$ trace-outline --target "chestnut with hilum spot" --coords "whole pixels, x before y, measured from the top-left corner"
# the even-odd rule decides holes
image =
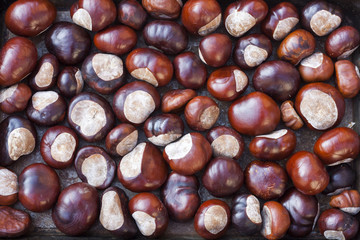
[[[0,167],[0,182],[2,183],[0,187],[0,205],[12,205],[17,202],[18,198],[18,177],[15,172],[3,167]]]
[[[269,201],[264,204],[264,205],[261,213],[263,222],[263,227],[262,225],[261,233],[266,239],[273,240],[280,239],[285,235],[289,228],[290,224],[290,217],[288,212],[285,207],[283,207],[280,203],[273,201]]]
[[[136,0],[122,0],[118,5],[117,9],[118,13],[118,21],[136,30],[140,30],[144,24],[147,18],[147,14],[146,12],[140,3]]]
[[[82,74],[79,68],[71,66],[65,66],[58,76],[57,81],[57,86],[60,91],[60,93],[66,97],[70,97],[69,98],[73,97],[78,94],[83,90],[84,85],[84,81],[82,75]]]
[[[354,169],[348,164],[342,164],[331,167],[328,167],[327,169],[330,179],[329,183],[323,193],[329,195],[334,195],[339,194],[344,190],[346,190],[351,189],[356,179],[356,174]]]
[[[227,62],[231,55],[232,46],[232,42],[231,40],[227,35],[219,33],[214,33],[204,37],[200,42],[199,45],[199,49],[198,51],[200,59],[206,64],[212,67],[219,67],[223,66]],[[220,49],[219,46],[223,46]]]
[[[27,84],[23,83],[19,83],[11,86],[7,88],[3,88],[0,92],[0,110],[5,113],[7,114],[11,114],[17,112],[24,111],[27,106],[28,102],[30,99],[32,95],[31,89],[30,88]]]
[[[285,124],[285,126],[290,128],[293,130],[297,130],[301,128],[304,124],[302,120],[298,114],[297,113],[294,107],[294,103],[290,100],[287,100],[281,104],[281,118],[282,120]]]
[[[136,145],[138,140],[138,131],[133,125],[125,123],[122,123],[117,126],[110,131],[106,137],[105,144],[107,151],[111,154],[117,156],[123,156],[130,152]]]
[[[37,66],[30,76],[28,85],[29,84],[31,88],[38,91],[45,90],[46,90],[50,88],[54,85],[59,72],[59,63],[57,59],[54,55],[48,53],[48,54],[43,55],[39,60],[37,64]]]
[[[10,238],[15,237],[19,237],[27,233],[30,228],[31,224],[31,219],[28,213],[24,211],[15,209],[7,206],[0,206],[0,237]]]
[[[299,71],[302,79],[306,82],[314,82],[325,81],[331,78],[334,72],[334,65],[330,57],[329,57],[323,53],[319,52],[317,52],[302,60],[299,66]]]
[[[360,43],[360,35],[359,31],[355,28],[351,26],[344,26],[339,28],[330,34],[327,39],[325,43],[325,48],[326,52],[330,57],[339,59],[343,59],[348,57],[359,47]]]
[[[350,61],[348,60],[340,60],[335,63],[336,80],[336,84],[338,89],[345,99],[346,98],[351,98],[356,97],[360,90],[360,72],[358,67]]]
[[[165,93],[162,98],[161,101],[161,111],[164,113],[173,112],[177,112],[181,110],[191,99],[197,96],[197,94],[194,90],[190,89],[174,89],[176,90],[171,90]]]

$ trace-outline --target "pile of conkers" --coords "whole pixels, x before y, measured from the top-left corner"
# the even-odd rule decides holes
[[[360,149],[359,135],[349,127],[338,127],[345,114],[345,98],[354,98],[360,90],[360,70],[348,59],[360,45],[360,35],[358,29],[343,24],[344,13],[337,5],[321,0],[311,1],[300,11],[290,2],[281,2],[271,8],[262,0],[240,0],[229,3],[223,12],[217,0],[141,0],[123,0],[116,5],[112,0],[78,0],[69,9],[72,22],[56,21],[57,10],[50,0],[17,0],[5,12],[5,25],[15,36],[5,43],[0,52],[0,110],[8,116],[0,124],[0,221],[0,237],[16,237],[25,234],[31,227],[29,213],[9,207],[19,201],[30,212],[43,212],[52,209],[52,220],[59,230],[68,235],[83,235],[97,220],[116,237],[133,238],[140,234],[157,239],[165,233],[170,219],[176,222],[187,222],[194,218],[194,228],[201,237],[211,239],[223,237],[231,225],[242,235],[262,234],[266,239],[279,239],[288,234],[294,237],[305,237],[316,228],[328,239],[353,239],[358,232],[359,224],[356,216],[360,210],[360,193],[353,189],[356,171],[348,164],[358,157]],[[324,131],[314,144],[313,152],[305,151],[295,152],[298,134],[294,132],[304,125],[313,130]],[[19,176],[7,167],[33,152],[39,149],[43,162],[32,164],[24,168]],[[61,189],[61,180],[57,174],[73,166],[81,181]],[[43,36],[48,53],[38,58],[36,46],[28,37]],[[252,160],[243,170],[238,161],[247,147]],[[328,209],[320,213],[319,194],[331,196]],[[113,185],[115,176],[124,188],[138,194],[129,200],[124,190]],[[215,198],[203,202],[199,193],[200,185]],[[188,51],[190,35],[200,41],[196,51]],[[215,125],[224,110],[228,113],[228,125]],[[183,87],[171,90],[171,81],[176,81]],[[262,32],[246,34],[258,24]],[[42,127],[48,128],[41,137],[36,130]],[[215,32],[223,23],[227,33]],[[335,74],[335,87],[327,82]],[[141,130],[148,141],[140,142]],[[278,59],[268,61],[274,51]],[[280,129],[279,124],[282,119],[287,128]],[[324,49],[317,45],[317,40],[325,43]],[[251,68],[255,72],[251,80],[248,73]],[[222,109],[222,102],[228,102],[228,109]],[[281,45],[276,49],[272,48],[276,40]],[[252,140],[247,146],[242,136]],[[138,39],[145,42],[138,49]],[[91,53],[92,41],[97,49]],[[231,206],[225,201],[232,196]],[[227,65],[232,57],[235,65]],[[202,94],[205,87],[210,94]],[[244,185],[248,192],[240,190]]]

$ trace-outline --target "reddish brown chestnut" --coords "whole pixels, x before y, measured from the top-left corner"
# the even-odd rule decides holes
[[[308,195],[315,195],[321,192],[325,189],[329,182],[329,176],[324,166],[319,158],[315,154],[305,151],[301,151],[296,153],[287,161],[286,165],[286,169],[289,176],[292,180],[295,187],[301,192]]]
[[[181,175],[173,171],[169,176],[161,191],[161,196],[164,203],[169,213],[170,218],[178,222],[184,222],[189,220],[193,218],[201,202],[200,197],[198,193],[199,187],[199,182],[195,176],[187,176]]]
[[[58,77],[57,82],[57,86],[59,89],[62,95],[63,95],[70,98],[78,94],[83,90],[84,82],[80,69],[76,67],[66,66],[61,72]]]
[[[225,202],[221,200],[216,199],[208,200],[201,204],[195,216],[194,221],[194,226],[197,233],[202,237],[206,239],[215,239],[219,238],[225,234],[230,225],[230,221],[231,215],[229,206]]]
[[[360,90],[360,73],[358,67],[354,65],[351,61],[347,60],[340,60],[335,63],[336,79],[336,81],[337,87],[344,98],[352,98],[356,96]]]
[[[31,220],[29,214],[23,211],[14,209],[10,207],[6,206],[0,206],[0,237],[10,238],[15,237],[19,237],[25,234],[30,228]]]
[[[355,28],[351,26],[344,26],[337,29],[330,34],[327,39],[325,43],[325,48],[326,52],[330,57],[334,58],[343,59],[348,57],[359,47],[360,41],[360,35],[359,31]]]
[[[105,143],[107,151],[111,154],[117,156],[123,156],[130,152],[136,145],[138,140],[138,131],[133,125],[125,123],[122,123],[117,126],[110,131],[106,137],[106,139]]]
[[[204,168],[210,159],[212,154],[212,150],[210,145],[206,139],[199,133],[193,132],[185,135],[179,140],[166,146],[163,152],[163,156],[170,166],[172,170],[180,174],[185,175],[192,175]]]
[[[39,91],[44,90],[46,90],[50,88],[55,84],[56,78],[59,72],[59,63],[55,56],[51,54],[44,54],[40,59],[37,64],[37,66],[30,76],[29,83],[30,87],[35,90]]]
[[[160,150],[157,149],[153,144],[146,142],[139,144],[130,152],[123,157],[119,165],[117,170],[117,174],[118,178],[122,185],[131,191],[136,192],[152,191],[158,188],[166,181],[168,169]]]
[[[0,167],[0,180],[1,184],[0,189],[0,205],[12,205],[17,202],[18,198],[18,178],[16,174],[12,171],[6,168]]]
[[[334,65],[330,57],[320,52],[317,52],[302,60],[299,66],[299,71],[302,79],[306,82],[312,82],[325,81],[331,78],[334,72]]]
[[[272,132],[276,127],[280,121],[280,112],[279,108],[273,99],[267,95],[263,93],[259,92],[253,92],[233,102],[230,106],[228,111],[228,115],[229,121],[232,127],[236,130],[242,134],[250,135],[254,136],[255,135],[266,134]]]
[[[302,120],[299,116],[294,108],[294,104],[291,100],[287,100],[281,104],[281,116],[282,120],[285,124],[285,125],[293,130],[297,130],[301,128],[304,124]]]
[[[261,232],[262,235],[267,239],[272,240],[281,239],[286,233],[289,228],[290,224],[290,217],[288,212],[280,203],[273,201],[269,201],[264,204],[262,212],[261,211],[263,222],[263,226]]]
[[[150,15],[155,18],[162,19],[177,19],[180,14],[181,8],[183,5],[182,0],[142,0],[142,4],[143,6]]]
[[[162,235],[165,231],[168,225],[169,218],[167,210],[163,203],[152,193],[141,193],[134,196],[129,202],[129,209],[142,235],[149,237],[156,238]]]
[[[31,90],[27,85],[23,83],[19,83],[9,87],[10,88],[5,88],[0,91],[0,110],[5,113],[7,114],[11,114],[15,112],[19,112],[25,110],[26,107],[30,99],[32,94]]]
[[[206,64],[213,67],[219,67],[225,65],[225,64],[230,57],[232,48],[232,43],[230,39],[227,35],[218,33],[214,33],[205,37],[200,41],[199,48],[199,56],[202,61]],[[220,49],[219,46],[223,46]]]
[[[147,15],[146,11],[145,11],[140,3],[136,0],[122,0],[118,5],[118,21],[119,21],[124,24],[131,27],[136,30],[140,30],[146,21]]]
[[[344,190],[351,189],[353,184],[355,183],[356,177],[355,169],[348,164],[341,164],[332,167],[328,167],[327,169],[330,179],[329,183],[323,193],[329,195],[334,195],[339,194]]]
[[[161,100],[161,108],[162,112],[166,113],[171,112],[177,112],[181,110],[191,99],[197,96],[197,94],[194,90],[190,89],[174,89],[176,90],[171,90],[165,93],[163,96]]]
[[[357,215],[360,211],[360,193],[356,190],[344,190],[341,194],[333,196],[332,196],[329,204],[331,207],[335,207],[345,212],[353,215]]]

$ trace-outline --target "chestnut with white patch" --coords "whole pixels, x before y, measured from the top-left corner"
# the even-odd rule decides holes
[[[107,151],[111,154],[117,156],[121,156],[121,157],[125,155],[135,148],[136,145],[138,140],[138,131],[133,125],[125,123],[122,123],[117,126],[110,131],[106,137],[105,143]]]
[[[261,233],[266,239],[273,240],[279,239],[283,237],[286,233],[290,225],[290,217],[288,212],[285,207],[283,207],[280,203],[273,201],[269,201],[264,204],[263,209],[261,213],[263,221],[263,226],[261,230]]]
[[[57,86],[63,96],[71,98],[78,94],[83,90],[84,82],[82,75],[82,74],[79,68],[71,66],[66,66],[61,72],[58,77],[57,84]]]
[[[0,91],[0,110],[7,114],[11,114],[15,112],[19,112],[24,110],[26,107],[31,97],[32,93],[30,88],[27,84],[21,83],[19,83],[3,89]]]
[[[299,66],[299,71],[302,78],[305,82],[312,82],[325,81],[331,78],[334,72],[334,64],[330,57],[329,57],[323,53],[319,52],[317,52],[302,60]]]
[[[0,205],[13,205],[18,199],[18,178],[16,174],[12,171],[6,168],[0,167]]]
[[[344,212],[348,213],[352,215],[357,215],[360,211],[360,193],[356,190],[344,190],[343,192],[337,195],[331,197],[330,203],[329,203],[331,207],[335,207],[338,208]]]
[[[59,68],[59,62],[55,56],[49,53],[44,55],[38,60],[37,67],[36,67],[30,76],[29,80],[29,84],[31,88],[38,91],[50,89],[55,83],[58,74],[60,69]]]

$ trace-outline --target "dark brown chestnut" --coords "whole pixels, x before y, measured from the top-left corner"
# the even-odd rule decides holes
[[[261,64],[256,70],[252,79],[255,90],[263,92],[267,94],[273,98],[278,101],[284,101],[289,99],[295,96],[300,87],[300,75],[297,69],[291,64],[284,61],[278,60],[274,60]]]
[[[129,209],[142,235],[153,238],[158,238],[164,233],[167,228],[169,219],[167,210],[163,203],[159,199],[158,197],[151,193],[141,193],[134,196],[129,202]]]
[[[295,149],[297,140],[295,133],[290,130],[285,129],[281,129],[270,134],[264,135],[258,135],[250,142],[249,147],[250,152],[254,157],[265,160],[271,160],[273,161],[282,160],[290,156]]]
[[[157,147],[150,143],[145,142],[139,144],[130,152],[124,156],[121,160],[117,170],[117,174],[118,178],[122,185],[131,191],[136,192],[152,191],[158,188],[166,181],[168,169],[161,152]]]
[[[352,98],[356,96],[359,92],[360,90],[360,73],[358,67],[354,65],[351,61],[347,60],[340,60],[335,63],[336,80],[336,84],[338,89],[345,99],[346,98]]]
[[[299,191],[307,195],[315,195],[321,192],[325,189],[329,182],[329,176],[324,166],[319,158],[314,154],[309,152],[303,151],[299,151],[291,156],[291,158],[287,161],[286,166],[286,170],[294,185]]]
[[[210,94],[219,100],[224,101],[232,101],[239,97],[243,92],[247,89],[249,82],[247,75],[239,68],[235,66],[227,66],[218,69],[212,72],[209,77],[207,83],[207,89]]]
[[[49,52],[56,56],[58,60],[62,63],[66,65],[74,65],[79,63],[83,61],[88,54],[91,46],[91,41],[90,36],[86,30],[72,23],[68,22],[57,22],[49,29],[46,35],[45,39],[45,43],[47,48]]]
[[[204,168],[209,161],[212,155],[212,151],[211,147],[209,143],[204,136],[197,132],[193,132],[185,135],[179,140],[176,142],[168,144],[165,148],[163,152],[164,159],[167,161],[173,171],[183,175],[192,175]]]
[[[225,65],[225,64],[230,57],[232,48],[232,43],[230,39],[227,35],[219,33],[214,33],[205,37],[200,41],[199,48],[199,56],[202,61],[206,64],[213,67],[219,67]],[[220,49],[219,46],[223,46]]]
[[[134,124],[140,124],[146,121],[153,111],[159,108],[160,102],[160,96],[156,89],[151,85],[145,82],[138,81],[134,81],[125,85],[118,90],[115,94],[113,100],[113,109],[118,119],[124,122],[128,122]]]
[[[185,50],[188,44],[188,38],[187,33],[184,27],[177,23],[172,21],[162,20],[156,20],[158,21],[153,21],[149,23],[144,27],[143,32],[143,36],[146,44],[154,47],[162,51],[166,54],[177,54]]]
[[[300,19],[297,8],[293,4],[289,2],[281,2],[270,9],[268,14],[262,24],[262,32],[266,34],[270,38],[274,40],[279,41],[285,38],[292,30],[298,23]]]
[[[201,200],[198,192],[199,188],[199,183],[196,176],[187,176],[181,175],[173,171],[168,177],[168,178],[161,190],[161,197],[168,211],[170,218],[178,222],[184,222],[189,220],[193,218],[201,202]]]
[[[282,205],[286,208],[290,216],[291,223],[288,232],[288,234],[294,237],[304,237],[310,234],[315,226],[318,217],[320,213],[320,206],[316,197],[303,194],[294,188],[289,188],[285,193],[279,200]]]
[[[352,215],[357,215],[360,211],[360,193],[356,190],[352,189],[354,190],[345,190],[339,194],[331,197],[329,204],[331,207],[335,207],[338,208],[344,212],[348,213]]]
[[[113,155],[118,156],[123,156],[130,152],[137,145],[138,137],[138,131],[133,125],[125,123],[122,123],[117,126],[110,131],[106,137],[105,145],[108,152]]]
[[[322,83],[310,83],[301,88],[298,93],[295,100],[295,107],[297,112],[307,125],[311,129],[322,130],[326,130],[336,126],[340,123],[344,115],[345,111],[345,103],[344,99],[339,91],[334,87],[328,84]]]
[[[85,141],[92,142],[100,140],[105,137],[112,128],[114,124],[115,119],[109,103],[102,97],[94,93],[84,92],[76,96],[70,101],[67,115],[67,119],[70,125],[80,137],[84,139]]]
[[[42,137],[40,145],[40,152],[43,159],[47,164],[54,168],[63,169],[69,167],[72,163],[75,157],[76,152],[78,145],[78,138],[75,132],[71,129],[67,127],[63,126],[55,126],[46,130],[46,131]]]
[[[161,101],[161,109],[163,113],[173,112],[177,112],[181,110],[191,99],[197,96],[197,94],[194,90],[190,89],[174,89],[176,90],[171,90],[165,93],[162,98]]]
[[[19,83],[3,89],[0,92],[0,110],[5,113],[7,114],[11,114],[15,112],[19,112],[25,110],[30,99],[32,94],[31,90],[28,85],[23,83]]]
[[[346,164],[342,164],[331,167],[328,167],[327,170],[330,178],[329,183],[323,192],[324,194],[331,195],[335,195],[340,193],[344,190],[349,189],[351,189],[356,179],[356,175],[355,171],[350,165]]]
[[[94,223],[98,219],[99,213],[99,201],[98,194],[95,188],[86,183],[81,182],[75,183],[65,188],[60,194],[57,202],[55,206],[52,211],[52,218],[55,225],[60,231],[68,235],[76,236],[85,233]]]
[[[174,62],[174,66],[175,74],[176,78],[180,84],[187,88],[193,89],[197,89],[203,86],[206,80],[207,76],[207,70],[205,65],[203,64],[198,56],[191,52],[185,52],[175,57]]]
[[[304,124],[302,120],[298,114],[297,113],[294,107],[294,103],[290,100],[288,100],[282,103],[280,108],[281,110],[281,118],[285,125],[293,130],[297,130],[301,128]]]
[[[230,225],[231,217],[230,209],[228,205],[224,201],[216,199],[212,199],[206,201],[200,205],[199,209],[198,209],[194,219],[194,227],[196,231],[202,238],[209,239],[216,239],[222,237],[226,232]]]
[[[147,14],[140,3],[136,0],[122,0],[118,5],[117,12],[118,10],[118,21],[126,25],[131,27],[136,30],[140,30],[144,24],[146,20],[147,16]]]
[[[325,81],[331,78],[334,72],[334,65],[330,57],[320,52],[317,52],[302,60],[299,66],[299,71],[302,79],[306,82],[312,82]]]
[[[94,44],[96,48],[104,52],[111,53],[117,55],[121,55],[127,53],[134,48],[137,42],[137,36],[134,30],[129,27],[122,25],[116,25],[118,26],[113,26],[106,29],[95,34],[94,39]]]
[[[32,153],[35,148],[37,133],[35,128],[32,123],[28,120],[22,117],[14,115],[15,116],[10,116],[3,120],[0,124],[0,142],[2,143],[0,146],[0,152],[2,153],[2,157],[0,159],[0,166],[8,166],[16,161],[22,156]]]
[[[30,76],[28,85],[29,84],[31,88],[38,91],[45,90],[46,90],[50,88],[55,84],[56,78],[59,72],[59,63],[55,56],[51,54],[44,54],[40,59],[37,64],[37,66]]]
[[[280,121],[280,109],[272,98],[265,94],[260,92],[254,92],[242,97],[231,104],[228,111],[228,115],[229,121],[232,127],[240,133],[253,136],[255,135],[266,134],[272,132],[276,127]]]
[[[359,47],[360,43],[360,35],[359,31],[355,28],[351,26],[344,26],[337,29],[330,34],[327,39],[325,43],[325,48],[326,52],[330,57],[339,59],[343,59],[348,57]]]
[[[272,240],[281,239],[286,233],[289,228],[290,224],[290,217],[288,212],[285,207],[283,207],[280,203],[273,201],[269,201],[264,204],[263,209],[261,213],[262,215],[263,225],[261,230],[261,234],[267,239]]]
[[[181,9],[183,5],[182,0],[142,0],[142,4],[143,6],[150,15],[155,18],[162,19],[177,19],[180,14]]]
[[[56,9],[52,2],[47,0],[19,0],[10,5],[5,14],[5,23],[7,28],[14,34],[23,36],[28,37],[32,37],[37,35],[41,33],[47,29],[54,21],[56,17],[57,13]]]
[[[221,22],[221,8],[219,4],[216,0],[189,0],[184,4],[181,15],[181,21],[186,29],[192,34],[196,35],[205,36],[214,31],[218,28]]]
[[[24,207],[31,211],[36,212],[43,212],[48,210],[52,208],[56,201],[61,189],[60,185],[60,181],[58,176],[56,172],[50,167],[44,164],[40,163],[36,163],[28,166],[23,170],[19,176],[19,200]]]
[[[83,90],[84,82],[82,75],[82,74],[79,68],[71,66],[66,66],[60,73],[57,80],[57,86],[59,89],[62,95],[63,95],[70,98],[78,94]]]
[[[17,202],[18,198],[18,178],[15,172],[12,171],[6,168],[0,167],[0,182],[2,183],[0,187],[0,206],[7,205],[12,205]]]
[[[0,86],[10,86],[19,82],[31,73],[36,66],[37,55],[37,51],[36,47],[32,41],[28,39],[21,37],[14,37],[9,40],[5,43],[1,49],[0,56]]]
[[[24,211],[19,210],[6,206],[0,206],[0,237],[11,238],[15,237],[19,237],[27,233],[30,228],[31,224],[31,219],[29,215],[29,214]]]
[[[262,21],[266,16],[268,12],[268,6],[266,2],[262,0],[242,0],[240,1],[236,1],[227,6],[225,11],[224,16],[225,27],[229,34],[235,37],[239,37],[243,35],[258,23]]]
[[[115,5],[112,0],[100,0],[102,1],[94,0],[79,0],[73,4],[70,10],[70,14],[72,19],[74,23],[90,31],[94,31],[96,32],[103,29],[115,21],[117,14],[117,10]]]
[[[277,198],[283,195],[286,189],[286,185],[288,178],[285,170],[278,164],[274,162],[265,162],[257,160],[250,162],[244,171],[245,179],[245,183],[247,188],[251,193],[260,198],[267,200]]]
[[[77,173],[80,179],[85,182],[98,189],[104,189],[110,186],[115,176],[116,164],[114,160],[107,154],[103,148],[95,146],[87,146],[80,148],[76,155],[74,165]]]
[[[217,157],[210,161],[206,168],[202,177],[202,182],[204,186],[213,196],[218,197],[222,197],[229,196],[238,191],[242,186],[244,181],[244,177],[243,172],[239,164],[234,160],[230,158],[224,157]]]
[[[101,207],[100,211],[99,220],[102,226],[107,230],[111,232],[114,236],[123,238],[127,239],[134,238],[138,231],[137,227],[134,220],[131,215],[128,209],[128,204],[129,200],[125,192],[121,189],[117,187],[108,187],[104,192],[101,199]]]
[[[149,48],[138,48],[130,52],[126,59],[126,67],[131,76],[137,79],[145,81],[151,84],[156,87],[166,86],[171,80],[173,75],[173,66],[170,60],[167,56],[156,50]]]

